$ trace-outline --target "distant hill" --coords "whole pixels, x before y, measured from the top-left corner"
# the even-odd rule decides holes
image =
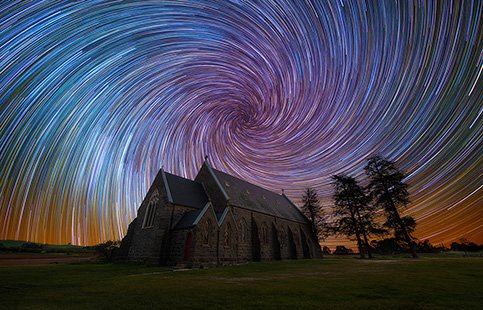
[[[54,245],[38,243],[16,240],[0,240],[0,253],[7,253],[11,252],[15,253],[19,252],[36,253],[66,253],[70,254],[79,253],[92,253],[95,251],[94,247],[87,247],[67,244],[65,245]]]

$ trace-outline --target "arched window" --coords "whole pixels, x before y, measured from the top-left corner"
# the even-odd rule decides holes
[[[264,244],[268,244],[269,243],[268,232],[268,228],[266,223],[264,222],[262,225],[262,229],[261,236],[262,241]]]
[[[210,237],[211,223],[211,219],[209,219],[205,222],[204,222],[201,228],[201,231],[202,241],[204,245],[208,245],[210,241]]]
[[[151,196],[146,208],[143,223],[142,228],[149,228],[154,226],[156,209],[159,199],[159,195],[157,191],[155,191]]]
[[[230,246],[231,242],[231,224],[229,223],[227,223],[224,234],[224,245],[226,246]]]
[[[286,235],[285,230],[282,226],[278,232],[279,234],[279,236],[278,236],[281,248],[285,247],[286,243]]]
[[[156,208],[156,204],[154,201],[150,201],[146,209],[143,224],[143,228],[147,228],[155,226],[154,225],[155,214]]]
[[[242,243],[246,243],[248,238],[247,239],[248,233],[246,220],[243,217],[240,221],[240,240]]]

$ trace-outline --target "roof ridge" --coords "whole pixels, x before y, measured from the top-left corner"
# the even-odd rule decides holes
[[[252,183],[248,181],[232,175],[222,171],[221,170],[213,169],[214,171],[222,173],[226,175],[234,178],[245,183],[250,184],[250,185],[261,189],[265,191],[269,192],[278,196],[282,197],[282,194],[276,193],[276,192],[263,187]]]
[[[214,169],[205,161],[204,165],[205,164],[208,170],[212,176],[215,182],[222,192],[222,195],[223,193],[225,199],[229,202],[230,198],[225,188],[216,175],[214,171],[219,171],[215,169]]]
[[[165,174],[168,174],[172,176],[173,176],[186,180],[197,183],[202,184],[194,180],[187,178],[181,176],[176,174],[167,172],[163,170],[164,175]]]
[[[161,171],[163,182],[165,186],[166,191],[168,200],[171,203],[173,203],[173,200],[170,188],[169,189],[169,184],[167,180],[166,174],[163,168],[161,168]]]

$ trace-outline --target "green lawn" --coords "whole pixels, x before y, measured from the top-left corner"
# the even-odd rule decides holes
[[[134,309],[142,308],[171,309],[322,309],[361,309],[480,309],[483,305],[483,258],[425,257],[415,260],[404,258],[365,260],[350,258],[328,258],[313,260],[253,263],[249,265],[174,272],[168,268],[126,264],[94,264],[0,267],[0,309],[44,309],[48,308],[69,309]]]

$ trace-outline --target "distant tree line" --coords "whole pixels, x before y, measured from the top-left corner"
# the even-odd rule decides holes
[[[319,241],[323,240],[329,235],[343,235],[355,241],[361,258],[372,258],[373,253],[384,254],[391,254],[409,252],[414,258],[418,257],[417,253],[427,253],[448,250],[442,246],[432,246],[428,240],[419,241],[412,235],[416,227],[416,220],[410,216],[401,216],[400,211],[406,207],[409,202],[408,186],[405,181],[406,175],[391,161],[378,155],[369,158],[364,169],[367,177],[366,186],[362,186],[354,177],[343,174],[337,174],[332,177],[334,190],[333,198],[332,223],[328,223],[321,209],[316,191],[310,187],[306,189],[302,198],[303,205],[302,210],[311,223],[314,236],[318,237]],[[479,251],[483,247],[465,241],[460,243],[451,243],[451,249],[457,251]],[[352,254],[351,250],[339,245],[333,254]],[[329,254],[330,250],[324,246],[321,253]]]
[[[453,251],[472,252],[474,252],[483,251],[483,245],[477,245],[476,243],[472,242],[468,242],[468,240],[464,238],[459,240],[461,242],[452,242],[449,248]]]

